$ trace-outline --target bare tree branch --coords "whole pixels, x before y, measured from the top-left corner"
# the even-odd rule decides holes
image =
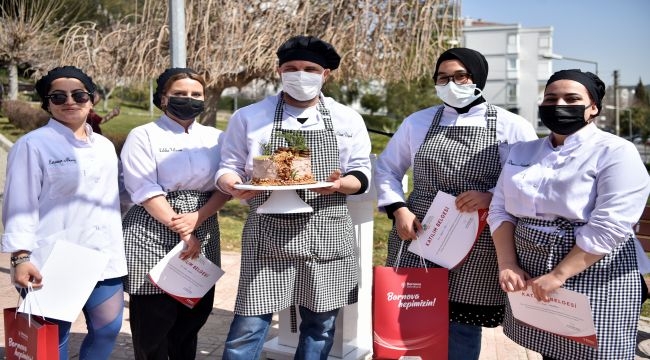
[[[279,45],[290,37],[298,34],[315,35],[333,44],[342,57],[340,69],[333,74],[341,80],[376,80],[391,81],[417,78],[429,72],[437,56],[448,47],[458,31],[458,0],[359,0],[355,1],[333,0],[328,2],[311,0],[242,1],[236,0],[186,0],[187,64],[205,76],[211,93],[219,95],[222,89],[233,86],[241,87],[255,79],[275,80],[277,64],[275,52]],[[125,21],[116,24],[110,33],[101,35],[88,23],[71,28],[62,41],[64,50],[62,61],[92,67],[95,76],[105,82],[120,80],[125,83],[152,79],[170,65],[170,58],[167,2],[145,0],[144,5],[130,24]],[[214,116],[215,104],[208,104],[207,117]]]

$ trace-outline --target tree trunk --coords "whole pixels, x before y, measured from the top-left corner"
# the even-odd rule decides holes
[[[10,60],[8,66],[9,76],[9,80],[8,99],[13,100],[18,100],[18,71],[17,64],[12,60]]]
[[[207,126],[216,126],[218,106],[220,98],[223,88],[218,86],[214,86],[210,87],[205,87],[205,111],[201,115],[199,119],[200,123]]]

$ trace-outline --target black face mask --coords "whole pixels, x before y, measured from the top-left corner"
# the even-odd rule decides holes
[[[544,125],[550,129],[553,132],[560,135],[569,135],[574,133],[588,124],[585,120],[584,115],[586,107],[583,105],[544,105],[539,107],[539,115]]]
[[[167,106],[167,110],[170,114],[179,119],[188,121],[194,119],[204,111],[204,101],[188,97],[170,96]]]

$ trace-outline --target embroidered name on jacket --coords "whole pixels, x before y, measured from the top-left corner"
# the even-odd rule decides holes
[[[181,149],[173,147],[160,147],[159,150],[159,152],[163,153],[176,152],[181,152],[184,150],[182,149]]]
[[[49,162],[50,165],[60,166],[64,165],[68,163],[76,163],[76,159],[72,159],[67,157],[64,159],[54,160],[50,159]]]

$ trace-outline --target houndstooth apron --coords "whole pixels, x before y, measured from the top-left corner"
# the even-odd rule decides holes
[[[640,285],[633,239],[629,239],[618,246],[609,254],[579,274],[568,279],[562,287],[585,294],[589,298],[597,334],[598,350],[553,334],[520,324],[513,318],[510,306],[507,306],[503,325],[504,333],[518,344],[552,358],[560,360],[586,359],[631,360],[635,358],[638,317],[640,310]],[[560,218],[550,221],[527,218],[518,219],[514,235],[519,263],[532,277],[538,277],[551,271],[570,251],[575,245],[574,227],[583,225]],[[558,227],[554,233],[543,232],[533,227]]]
[[[496,132],[497,111],[493,105],[488,104],[486,114],[487,127],[465,126],[438,126],[445,107],[440,106],[436,113],[423,143],[415,155],[413,167],[413,190],[408,199],[407,206],[421,222],[439,190],[456,196],[466,191],[473,190],[485,192],[495,186],[501,169]],[[464,262],[449,272],[449,297],[450,321],[488,327],[498,326],[502,321],[506,295],[500,288],[498,282],[498,270],[496,252],[487,225]],[[401,241],[394,226],[389,235],[387,266],[395,266]],[[422,267],[422,261],[418,255],[407,251],[401,253],[400,266],[413,267]],[[426,266],[438,266],[428,261]],[[411,241],[405,241],[404,246],[408,246]]]
[[[128,270],[128,274],[125,278],[124,288],[127,293],[135,295],[143,295],[164,294],[164,292],[149,282],[146,277],[147,273],[174,247],[181,241],[179,235],[168,228],[149,214],[143,206],[135,205],[130,208],[123,218],[123,230]],[[201,241],[201,253],[214,263],[220,266],[220,237],[217,214],[205,220],[194,232],[195,236]],[[181,190],[169,192],[165,197],[176,213],[187,213],[196,211],[206,204],[213,193],[193,190]]]
[[[357,301],[358,279],[358,266],[354,249],[354,235],[352,222],[347,210],[346,195],[339,193],[323,196],[308,190],[297,190],[299,196],[313,208],[313,213],[281,214],[257,214],[256,210],[271,195],[269,190],[249,200],[250,210],[243,231],[241,273],[234,313],[247,316],[273,313],[294,305],[300,305],[316,312],[329,311]],[[283,137],[277,135],[282,132],[291,132],[303,135],[311,151],[313,171],[316,181],[326,181],[333,171],[340,168],[339,151],[329,111],[324,106],[321,99],[317,106],[325,125],[324,130],[282,130],[282,119],[284,102],[280,93],[269,142],[272,149],[287,145]]]

